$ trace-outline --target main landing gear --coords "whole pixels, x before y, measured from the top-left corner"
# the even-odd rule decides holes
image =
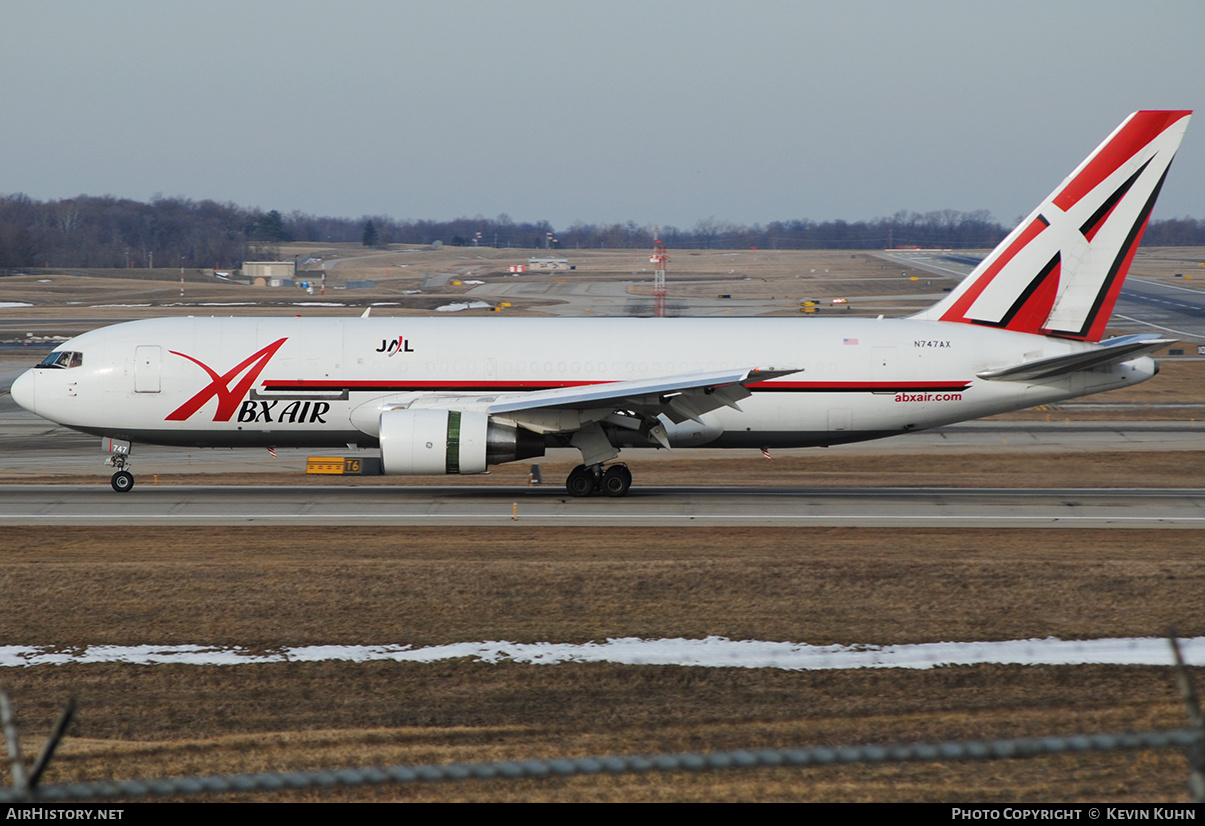
[[[579,465],[570,473],[566,481],[566,489],[573,497],[588,497],[597,491],[609,497],[621,497],[626,495],[632,483],[632,474],[625,464],[616,464],[606,468],[600,463],[591,466]]]

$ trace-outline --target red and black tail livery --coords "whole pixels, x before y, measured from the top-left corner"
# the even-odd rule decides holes
[[[1138,111],[1129,117],[945,299],[916,318],[992,326],[1015,331],[1091,341],[1100,341],[1170,165],[1187,126],[1191,111]]]

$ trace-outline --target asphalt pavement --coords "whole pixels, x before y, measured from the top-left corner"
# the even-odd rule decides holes
[[[1026,528],[1134,528],[1205,529],[1205,498],[1200,490],[1138,489],[1037,489],[729,487],[635,487],[626,498],[574,498],[554,487],[322,487],[318,488],[205,486],[140,488],[123,495],[99,486],[9,485],[0,497],[0,525],[191,525],[386,526],[409,525],[470,526],[724,526]]]

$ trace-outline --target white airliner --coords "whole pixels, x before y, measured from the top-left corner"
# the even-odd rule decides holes
[[[623,448],[784,448],[833,445],[900,434],[1135,384],[1155,376],[1159,367],[1147,354],[1171,342],[1149,334],[1100,340],[1191,112],[1143,111],[1131,115],[950,294],[931,308],[905,319],[691,319],[175,318],[129,322],[93,331],[65,343],[12,384],[11,395],[20,406],[61,425],[102,437],[117,492],[131,490],[130,448],[137,443],[203,447],[379,447],[384,474],[479,474],[494,464],[541,456],[549,446],[576,447],[583,457],[565,483],[572,495],[625,495],[633,477],[624,463],[611,463]]]

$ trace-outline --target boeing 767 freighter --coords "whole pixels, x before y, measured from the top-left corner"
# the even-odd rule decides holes
[[[1170,342],[1148,334],[1100,340],[1191,112],[1142,110],[1130,116],[947,297],[921,313],[902,319],[819,319],[175,318],[130,322],[96,330],[67,341],[12,385],[17,404],[55,423],[104,438],[117,492],[132,489],[131,447],[139,443],[201,447],[379,447],[384,474],[478,474],[495,464],[542,456],[548,447],[576,447],[583,459],[565,481],[570,494],[624,496],[633,481],[626,464],[613,462],[623,448],[796,448],[881,438],[1136,384],[1155,376],[1158,367],[1148,354]]]

